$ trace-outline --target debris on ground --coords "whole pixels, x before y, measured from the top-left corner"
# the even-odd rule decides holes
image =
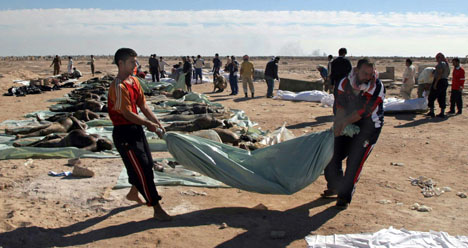
[[[459,193],[455,194],[461,198],[467,198],[467,194],[464,192],[457,192]]]
[[[228,227],[228,225],[224,222],[220,225],[219,229],[224,229]]]
[[[76,177],[92,177],[94,176],[94,172],[89,169],[83,167],[78,165],[75,165],[73,168],[72,175]]]
[[[180,193],[181,195],[196,196],[207,196],[207,193],[205,192],[199,192],[192,190],[189,190],[185,191],[181,191]]]
[[[417,203],[414,203],[410,208],[410,209],[415,210],[419,212],[428,212],[432,211],[432,208],[428,206]]]
[[[415,186],[419,186],[422,189],[421,192],[424,196],[424,197],[428,197],[439,196],[446,192],[450,192],[452,188],[448,187],[442,187],[444,188],[434,187],[438,184],[431,178],[425,177],[421,176],[417,178],[408,177],[411,183],[411,185]]]
[[[391,200],[383,199],[382,200],[378,200],[377,203],[384,204],[389,204],[393,202]]]

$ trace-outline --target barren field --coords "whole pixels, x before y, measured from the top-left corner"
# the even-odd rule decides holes
[[[152,208],[137,206],[124,199],[128,189],[112,190],[123,165],[121,159],[83,159],[83,163],[97,174],[89,179],[64,179],[47,176],[48,171],[70,170],[65,159],[35,159],[31,165],[25,165],[25,159],[0,161],[0,246],[5,247],[196,247],[306,247],[304,237],[312,233],[324,235],[343,233],[375,232],[390,226],[419,231],[445,231],[452,235],[468,235],[468,199],[458,197],[456,192],[467,192],[468,152],[465,139],[468,116],[466,110],[463,115],[453,116],[446,119],[431,119],[419,114],[404,114],[385,117],[385,124],[376,147],[365,164],[352,203],[348,209],[340,212],[334,208],[335,201],[320,199],[320,194],[327,185],[323,176],[307,188],[293,195],[265,195],[247,192],[232,188],[220,188],[216,189],[175,186],[157,187],[163,197],[162,206],[174,217],[173,221],[161,223],[152,219]],[[193,86],[194,91],[207,94],[211,100],[232,108],[241,109],[264,130],[274,130],[285,124],[297,136],[330,128],[333,120],[332,109],[323,107],[317,103],[276,100],[266,98],[266,82],[255,81],[256,97],[244,99],[241,84],[239,95],[230,97],[228,92],[212,94],[212,84],[198,84]],[[45,100],[60,97],[72,89],[56,91],[22,97],[0,96],[0,121],[23,119],[26,113],[45,109],[52,104]],[[0,61],[0,90],[3,94],[17,79],[29,79],[52,74],[51,61],[9,61]],[[314,79],[320,77],[315,68],[318,64],[327,65],[325,60],[283,58],[279,63],[280,77]],[[410,185],[409,177],[429,176],[441,187],[449,187],[453,190],[436,197],[424,198],[419,187]],[[397,80],[401,78],[404,68],[404,59],[388,59],[377,60],[377,70],[384,71],[386,66],[394,66]],[[96,64],[97,76],[118,72],[109,59],[98,59]],[[77,60],[76,67],[83,72],[85,80],[91,77],[87,61]],[[432,207],[431,212],[418,212],[410,209],[415,202]],[[267,59],[255,59],[253,64],[260,69],[264,69]],[[285,237],[277,239],[271,238],[271,231],[285,231]],[[413,64],[435,64],[435,60],[416,60]],[[387,96],[397,96],[400,89],[387,89]],[[207,193],[193,196],[183,193],[190,190]],[[170,153],[153,153],[154,157],[169,157]],[[262,203],[267,209],[253,208]],[[67,61],[62,61],[62,72],[66,66]],[[403,166],[394,166],[390,163],[403,163]],[[143,65],[147,65],[147,58],[142,58]],[[167,61],[172,65],[176,60]],[[351,59],[354,66],[357,60]]]

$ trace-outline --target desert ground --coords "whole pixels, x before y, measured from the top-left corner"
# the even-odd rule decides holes
[[[49,177],[48,171],[70,170],[65,159],[34,159],[33,163],[25,165],[26,159],[0,160],[0,247],[224,247],[306,247],[304,237],[310,234],[322,235],[371,232],[390,227],[419,231],[444,231],[452,235],[468,235],[468,199],[457,196],[457,192],[467,192],[468,158],[465,138],[468,116],[466,110],[462,115],[452,116],[446,119],[428,118],[421,114],[402,114],[385,117],[385,125],[375,148],[365,164],[352,202],[347,210],[339,211],[334,208],[335,200],[321,199],[319,194],[327,187],[323,176],[302,191],[292,195],[269,195],[246,192],[233,188],[207,188],[172,186],[157,187],[163,197],[162,206],[175,218],[169,222],[159,222],[152,219],[152,208],[135,205],[124,198],[129,189],[116,190],[112,189],[123,166],[121,159],[83,159],[83,164],[97,173],[94,177],[85,179]],[[333,120],[332,108],[321,107],[319,103],[286,101],[266,98],[266,85],[264,81],[255,81],[256,97],[244,99],[241,84],[239,95],[229,97],[229,91],[212,94],[212,84],[198,84],[193,86],[194,91],[207,94],[211,100],[230,108],[241,109],[264,130],[275,130],[284,124],[297,136],[330,128]],[[38,110],[46,110],[52,103],[46,100],[63,96],[72,89],[61,90],[23,97],[0,96],[0,121],[24,119],[24,114]],[[18,61],[9,59],[0,61],[0,92],[5,92],[16,79],[30,79],[52,75],[51,60],[32,60]],[[283,58],[279,65],[279,76],[303,79],[314,79],[320,77],[315,68],[318,64],[326,65],[325,59],[309,58]],[[409,177],[429,176],[441,187],[449,187],[453,190],[436,197],[424,198],[419,187],[410,185]],[[384,71],[386,66],[394,66],[396,78],[400,81],[404,68],[404,58],[381,58],[376,60],[377,70]],[[108,58],[98,58],[96,64],[97,76],[116,73],[117,69]],[[87,59],[78,59],[75,66],[84,73],[83,81],[91,77]],[[419,212],[410,209],[414,202],[432,207],[431,212]],[[253,59],[256,68],[264,69],[267,58]],[[435,64],[435,59],[415,59],[413,64]],[[387,88],[387,97],[397,96],[400,88]],[[155,158],[170,157],[168,152],[152,153]],[[284,237],[278,238],[270,236],[273,231],[284,231]],[[207,194],[184,194],[190,190]],[[267,207],[262,209],[255,208],[259,203]],[[62,60],[62,72],[66,66],[66,61]],[[390,163],[403,163],[403,166],[394,166]],[[141,58],[145,67],[148,58]],[[174,65],[175,57],[167,61]],[[352,64],[356,64],[357,58],[352,58]],[[465,107],[468,99],[464,95]]]

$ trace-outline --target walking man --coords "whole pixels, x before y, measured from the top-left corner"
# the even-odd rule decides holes
[[[159,202],[161,199],[156,189],[153,179],[153,162],[150,149],[142,127],[144,125],[149,131],[157,133],[161,136],[164,129],[159,121],[146,103],[145,96],[137,78],[131,76],[137,64],[136,61],[137,54],[134,50],[127,48],[121,48],[116,53],[114,59],[115,63],[118,67],[118,73],[115,79],[111,84],[108,93],[108,108],[109,116],[114,126],[113,131],[113,138],[115,147],[121,156],[128,173],[129,181],[132,187],[127,195],[127,199],[141,203],[143,203],[139,197],[138,192],[143,196],[148,206],[152,206],[154,211],[154,219],[162,221],[170,220],[171,218],[162,208]],[[142,118],[137,111],[137,106],[146,118]]]
[[[325,177],[327,181],[327,188],[321,196],[325,198],[338,196],[336,207],[340,209],[346,209],[350,203],[364,163],[374,147],[378,139],[383,123],[383,101],[385,97],[385,89],[382,83],[376,76],[374,64],[365,58],[360,60],[356,68],[352,70],[350,74],[338,83],[335,88],[336,95],[335,102],[336,109],[334,123],[334,134],[335,134],[333,158],[325,169]],[[342,132],[348,124],[355,124],[360,128],[360,132],[353,137],[343,136]],[[346,157],[346,170],[343,175],[342,162]]]

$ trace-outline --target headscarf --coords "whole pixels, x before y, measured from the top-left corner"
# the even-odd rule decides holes
[[[350,83],[353,89],[362,91],[367,92],[365,91],[370,91],[376,86],[376,82],[378,78],[378,71],[374,69],[374,72],[371,80],[367,83],[358,84],[357,82],[358,78],[357,71],[357,67],[356,67],[352,69],[348,77],[350,81]]]

